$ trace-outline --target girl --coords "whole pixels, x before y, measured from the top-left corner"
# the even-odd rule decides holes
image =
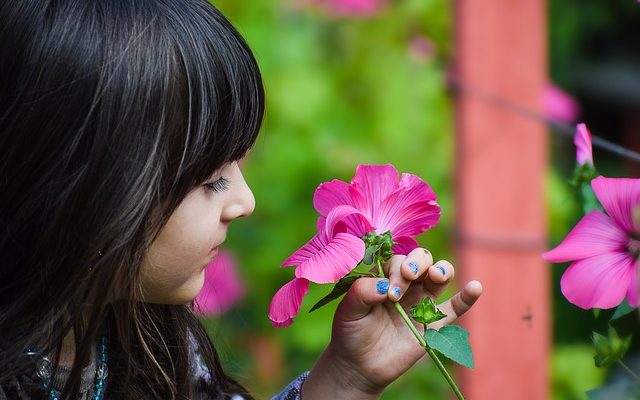
[[[215,257],[231,220],[251,214],[255,201],[237,165],[256,140],[263,114],[264,96],[260,73],[249,48],[227,20],[205,0],[25,0],[0,3],[0,213],[0,399],[202,399],[251,398],[245,389],[223,371],[213,346],[189,305],[202,286],[205,266]],[[361,279],[352,287],[335,314],[332,341],[311,371],[300,376],[278,398],[327,399],[366,399],[379,397],[383,389],[422,356],[422,350],[388,304],[399,299],[381,290],[374,279]],[[418,248],[407,256],[395,256],[386,267],[391,287],[399,287],[408,299],[439,295],[455,273],[449,263],[439,262],[445,274],[433,267],[430,253]],[[449,322],[468,310],[480,295],[481,286],[473,281],[443,306]],[[410,261],[420,266],[417,275],[409,270]]]

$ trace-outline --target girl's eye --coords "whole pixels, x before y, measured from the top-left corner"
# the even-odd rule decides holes
[[[220,192],[225,190],[228,189],[229,180],[222,176],[221,177],[214,181],[206,183],[204,185],[207,189],[213,192]]]

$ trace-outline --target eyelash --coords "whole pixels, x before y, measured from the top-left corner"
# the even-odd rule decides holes
[[[228,189],[228,185],[229,183],[228,179],[223,176],[221,176],[221,177],[214,181],[206,183],[204,185],[207,189],[213,192],[220,192],[225,190]]]

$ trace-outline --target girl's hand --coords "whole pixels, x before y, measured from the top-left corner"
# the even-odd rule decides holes
[[[379,397],[385,387],[401,375],[426,354],[391,302],[399,301],[406,310],[426,296],[436,299],[451,281],[455,274],[453,266],[448,262],[442,260],[434,263],[431,254],[425,249],[417,248],[407,256],[393,256],[385,266],[385,272],[389,279],[379,278],[361,278],[354,283],[338,307],[334,318],[331,342],[311,371],[303,386],[302,395],[303,400],[322,399],[374,399]],[[451,322],[469,310],[481,295],[482,287],[478,281],[472,281],[450,299],[438,306],[447,317],[428,326],[437,329]],[[419,331],[423,332],[422,324],[415,324]]]

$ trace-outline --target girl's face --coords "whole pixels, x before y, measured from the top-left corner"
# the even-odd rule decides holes
[[[229,223],[237,218],[250,215],[255,208],[255,200],[251,191],[244,179],[237,162],[233,162],[225,165],[213,174],[208,181],[192,190],[179,205],[150,247],[142,267],[142,288],[145,301],[152,303],[167,304],[184,304],[194,299],[204,285],[204,269],[218,253],[218,248],[225,239]]]

